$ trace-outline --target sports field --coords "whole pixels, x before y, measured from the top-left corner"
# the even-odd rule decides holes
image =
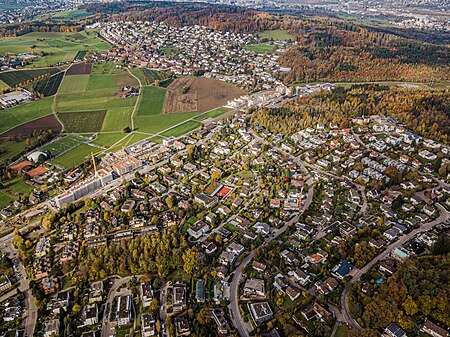
[[[28,53],[37,55],[41,52],[46,56],[35,58],[29,67],[47,67],[60,62],[68,62],[73,61],[79,51],[99,51],[106,50],[110,48],[109,44],[99,38],[95,32],[86,30],[77,33],[69,32],[65,33],[53,32],[34,32],[16,37],[8,37],[0,38],[0,56],[10,53],[18,54],[21,53]]]
[[[49,152],[52,157],[57,157],[84,143],[89,141],[89,138],[79,135],[68,135],[59,139],[40,148],[43,151]]]
[[[52,160],[53,163],[68,169],[75,167],[88,160],[91,153],[95,153],[99,151],[98,147],[94,147],[86,144],[82,144],[77,147],[62,155]]]

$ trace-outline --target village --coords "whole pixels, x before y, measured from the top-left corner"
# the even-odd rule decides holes
[[[134,325],[145,336],[164,334],[178,336],[189,335],[195,327],[190,324],[189,308],[207,308],[218,335],[240,334],[247,335],[253,330],[264,331],[278,310],[290,314],[290,324],[308,333],[316,329],[329,333],[337,322],[355,324],[346,314],[346,293],[344,289],[347,282],[358,284],[362,292],[370,294],[396,271],[396,266],[406,259],[429,249],[449,226],[450,188],[433,163],[437,156],[448,158],[449,147],[412,133],[396,118],[380,115],[350,119],[348,128],[339,128],[337,124],[318,124],[291,135],[275,134],[251,121],[251,114],[237,113],[229,117],[206,120],[201,128],[181,137],[164,139],[161,145],[145,140],[105,156],[93,166],[91,176],[77,181],[46,204],[51,209],[68,211],[57,232],[39,231],[26,236],[29,243],[15,246],[27,257],[24,270],[2,278],[2,293],[9,294],[17,282],[29,277],[40,292],[51,297],[44,308],[45,318],[36,326],[47,336],[60,333],[59,313],[73,306],[73,289],[63,282],[65,272],[84,259],[89,252],[169,231],[179,232],[205,263],[210,276],[188,280],[175,276],[139,274],[122,277],[107,275],[83,287],[84,294],[76,324],[84,336],[110,336]],[[3,309],[10,313],[3,322],[19,322],[24,308],[23,299],[13,293]],[[280,90],[268,94],[270,104],[280,104],[293,93]],[[295,93],[301,95],[331,88],[329,84],[297,87]],[[228,104],[236,108],[257,105],[259,97],[241,98]],[[404,336],[396,324],[386,326],[385,336]],[[443,331],[430,320],[423,327],[423,331]],[[377,276],[375,284],[365,278],[367,273]],[[80,214],[77,207],[68,208],[72,203],[84,205]],[[76,170],[65,177],[77,176]],[[6,220],[13,213],[3,214]]]
[[[93,59],[97,61],[114,61],[118,62],[127,61],[133,65],[154,68],[162,71],[169,70],[177,76],[202,75],[207,78],[212,77],[234,84],[243,89],[256,91],[273,88],[283,83],[276,76],[291,69],[278,65],[279,54],[292,45],[290,41],[275,41],[273,50],[278,53],[270,53],[266,55],[245,49],[246,46],[257,42],[257,37],[251,34],[241,34],[219,31],[197,25],[180,27],[173,27],[164,23],[146,22],[137,23],[121,22],[112,22],[104,25],[101,31],[101,36],[116,47],[111,50],[94,55]]]

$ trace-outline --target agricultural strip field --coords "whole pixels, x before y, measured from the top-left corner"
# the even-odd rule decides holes
[[[21,53],[28,53],[37,55],[42,53],[46,56],[35,58],[28,67],[46,67],[51,66],[60,62],[73,61],[79,51],[101,51],[109,49],[110,45],[97,36],[96,32],[86,30],[76,33],[69,32],[65,33],[53,32],[34,32],[16,37],[8,37],[0,38],[0,56],[10,53],[18,54]]]
[[[43,150],[41,151],[49,152],[52,157],[57,157],[75,148],[80,145],[89,141],[89,138],[79,135],[67,135],[55,141],[45,145],[39,149]]]
[[[75,167],[88,160],[91,153],[95,153],[99,151],[99,149],[95,147],[86,144],[82,144],[77,147],[62,155],[52,160],[53,163],[68,169]]]
[[[54,75],[46,78],[39,81],[34,84],[33,88],[35,92],[38,92],[45,96],[45,97],[54,95],[56,94],[64,76],[64,75],[63,71],[59,73]]]
[[[58,120],[53,114],[49,114],[49,115],[21,124],[3,133],[0,137],[19,136],[27,136],[31,135],[34,131],[39,130],[52,130],[56,133],[60,133],[62,129],[62,126]]]
[[[126,86],[139,87],[139,84],[137,80],[127,72],[125,73],[116,75],[115,78],[115,87],[118,88],[122,88]]]
[[[87,75],[91,73],[92,68],[92,64],[90,63],[81,62],[79,63],[72,64],[66,72],[66,75]]]
[[[144,116],[157,115],[161,114],[163,107],[166,94],[166,89],[152,86],[146,86],[142,88],[141,96],[138,104],[137,113],[138,116]]]
[[[119,141],[127,135],[118,132],[116,133],[107,133],[97,134],[96,138],[90,143],[105,147],[109,147]]]
[[[105,132],[110,131],[119,131],[126,127],[131,127],[131,116],[133,108],[114,108],[112,109],[108,109],[105,116],[103,123],[101,127],[101,131]]]
[[[261,38],[266,38],[276,40],[293,40],[296,38],[295,37],[284,30],[267,30],[269,31],[265,31],[257,33],[257,35]]]
[[[20,84],[24,85],[29,81],[34,81],[38,80],[38,77],[43,76],[49,76],[58,73],[60,70],[57,68],[46,68],[44,69],[29,69],[6,71],[0,73],[0,80],[6,84],[11,87],[15,87]]]
[[[59,93],[63,94],[68,93],[82,92],[86,90],[88,83],[89,79],[89,75],[73,75],[69,76],[65,76],[61,84],[59,91]]]
[[[155,134],[160,132],[172,126],[185,121],[197,115],[197,112],[187,112],[185,113],[181,113],[164,115],[142,116],[135,116],[135,128],[140,132],[145,132],[151,134]]]
[[[113,75],[90,75],[88,81],[86,89],[87,91],[91,90],[115,88],[116,87],[115,82],[115,76]]]
[[[106,110],[93,110],[91,111],[87,111],[59,112],[58,117],[64,125],[64,131],[72,133],[81,133],[96,132],[101,130],[104,119],[106,114]]]
[[[29,121],[51,114],[52,110],[51,108],[53,101],[53,97],[47,97],[36,101],[31,102],[8,109],[4,110],[0,110],[0,134],[12,128]]]
[[[182,124],[162,133],[161,135],[165,137],[179,137],[179,136],[184,134],[197,128],[201,125],[201,123],[196,121],[186,121],[188,122]]]

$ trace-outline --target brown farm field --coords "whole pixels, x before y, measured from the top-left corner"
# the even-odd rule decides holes
[[[184,112],[194,112],[202,113],[224,105],[229,101],[242,95],[243,91],[232,85],[216,79],[199,77],[197,78],[183,77],[175,80],[169,85],[163,109],[163,114],[170,114]]]
[[[34,131],[41,130],[48,130],[52,129],[56,133],[61,132],[62,128],[61,124],[59,122],[53,114],[51,114],[20,125],[0,135],[1,138],[12,136],[20,136],[27,137],[31,135]]]
[[[76,63],[71,65],[69,69],[66,71],[66,75],[83,75],[90,74],[92,69],[92,63],[79,62],[81,63]]]

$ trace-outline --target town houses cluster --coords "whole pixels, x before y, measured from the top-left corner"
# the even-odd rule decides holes
[[[197,25],[178,27],[170,26],[164,23],[148,22],[133,23],[129,22],[110,22],[103,25],[101,32],[102,37],[115,46],[111,50],[94,55],[93,58],[99,61],[104,60],[127,61],[136,66],[143,66],[161,70],[170,70],[174,75],[183,76],[197,74],[201,74],[206,77],[212,77],[232,83],[244,89],[252,88],[256,82],[261,89],[268,89],[282,83],[276,76],[291,69],[278,65],[278,53],[261,54],[245,49],[246,45],[257,43],[257,37],[251,34],[242,34],[220,31]],[[290,43],[285,41],[274,41],[274,48],[280,52],[286,49]]]

